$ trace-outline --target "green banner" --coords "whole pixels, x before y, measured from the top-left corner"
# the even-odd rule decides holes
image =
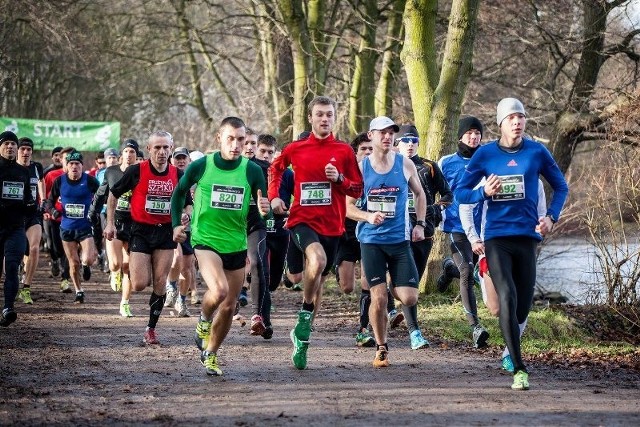
[[[34,150],[50,150],[57,146],[73,146],[79,151],[103,151],[108,148],[120,148],[120,122],[91,122],[48,120],[40,120],[0,117],[0,131],[12,131],[19,137],[30,137],[34,142]]]

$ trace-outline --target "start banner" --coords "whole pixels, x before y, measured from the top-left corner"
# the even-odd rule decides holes
[[[120,122],[88,122],[53,120],[41,120],[0,117],[0,131],[12,131],[19,137],[30,137],[34,142],[34,150],[50,150],[58,146],[66,147],[73,146],[79,151],[103,151],[108,148],[119,148],[120,142]]]

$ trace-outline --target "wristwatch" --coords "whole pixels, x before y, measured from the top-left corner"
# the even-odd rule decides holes
[[[418,220],[417,222],[416,220],[416,225],[422,226],[424,230],[425,228],[426,230],[426,225],[427,225],[425,221],[423,220]]]
[[[549,214],[547,214],[546,217],[548,217],[554,225],[557,221],[557,220],[553,215]]]
[[[344,176],[341,172],[338,176],[337,180],[336,181],[337,184],[342,184],[344,181]]]

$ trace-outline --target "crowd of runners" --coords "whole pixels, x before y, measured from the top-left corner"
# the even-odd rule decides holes
[[[388,329],[406,321],[409,346],[416,351],[430,346],[417,320],[418,285],[425,271],[436,231],[444,232],[451,245],[451,257],[444,258],[437,288],[444,293],[458,277],[464,314],[470,326],[470,340],[476,348],[486,347],[489,335],[479,318],[473,283],[480,281],[484,303],[498,319],[506,345],[500,364],[514,374],[512,389],[529,389],[528,374],[519,346],[532,302],[536,271],[536,247],[557,221],[568,192],[566,181],[546,147],[524,136],[527,114],[520,100],[505,97],[498,105],[496,119],[501,138],[481,145],[484,125],[474,116],[459,119],[457,151],[435,162],[416,155],[421,139],[416,127],[408,123],[399,125],[387,117],[377,117],[350,144],[335,138],[336,102],[321,95],[310,102],[307,115],[311,129],[279,151],[273,135],[257,133],[236,116],[222,119],[207,154],[174,144],[173,136],[164,130],[150,133],[144,150],[134,139],[125,139],[119,152],[112,148],[98,155],[92,168],[86,165],[82,154],[73,147],[53,149],[48,168],[32,160],[34,141],[7,131],[0,134],[0,248],[4,265],[4,303],[0,326],[8,326],[16,320],[15,299],[33,305],[30,289],[41,249],[49,251],[52,277],[60,278],[60,292],[75,293],[75,304],[91,303],[83,287],[95,268],[109,274],[110,289],[121,295],[119,315],[126,318],[144,315],[132,312],[129,302],[133,291],[142,292],[151,287],[147,325],[142,335],[145,345],[159,345],[157,326],[164,307],[173,307],[178,316],[189,317],[196,304],[201,306],[194,336],[202,364],[209,375],[222,375],[217,354],[240,308],[251,302],[250,335],[273,338],[271,294],[281,285],[302,291],[301,306],[289,335],[293,346],[291,360],[296,369],[306,369],[314,322],[320,308],[324,281],[332,271],[343,293],[353,292],[360,277],[359,319],[355,332],[355,345],[374,348],[373,367],[389,367]],[[540,179],[541,175],[554,191],[548,207]],[[206,289],[198,294],[198,276]]]

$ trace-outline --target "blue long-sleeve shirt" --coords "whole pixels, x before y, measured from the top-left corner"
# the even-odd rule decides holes
[[[487,200],[485,232],[485,241],[493,238],[511,236],[526,236],[541,240],[540,234],[535,231],[538,220],[538,183],[539,175],[543,176],[553,189],[553,196],[546,213],[557,220],[568,195],[568,187],[562,173],[547,148],[535,141],[524,138],[521,147],[516,151],[511,153],[502,148],[494,141],[479,148],[469,163],[455,195],[456,200],[460,203],[477,203]],[[491,197],[487,197],[484,192],[484,187],[473,189],[481,179],[492,174],[498,175],[502,182],[501,192]]]

